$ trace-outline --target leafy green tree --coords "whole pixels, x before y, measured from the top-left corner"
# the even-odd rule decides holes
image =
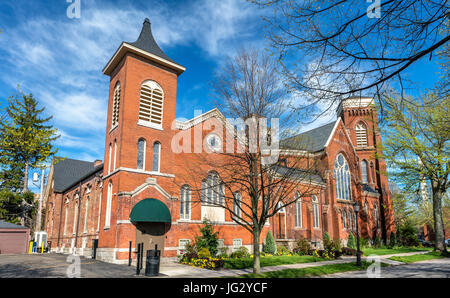
[[[24,201],[33,206],[34,206],[34,194],[29,191],[22,193],[13,192],[3,188],[0,192],[0,219],[15,224],[20,223],[22,213],[21,202]],[[32,227],[32,220],[35,214],[35,208],[29,208],[25,213],[25,225]]]
[[[52,127],[49,123],[53,116],[43,117],[44,108],[38,108],[38,101],[34,98],[32,94],[25,94],[19,90],[18,94],[12,96],[7,99],[8,104],[6,108],[4,116],[0,124],[0,166],[2,173],[2,187],[8,188],[15,191],[19,183],[23,183],[22,192],[24,193],[28,191],[28,175],[30,168],[37,168],[47,161],[56,154],[57,150],[52,144],[59,136],[56,129]],[[24,224],[26,212],[33,206],[28,204],[26,200],[22,200],[22,210],[21,223]],[[19,179],[19,173],[23,173],[22,180]]]
[[[266,236],[265,243],[264,247],[263,252],[269,254],[274,254],[276,250],[276,247],[274,238],[270,230],[269,230]]]
[[[434,229],[436,237],[435,250],[445,251],[444,236],[444,225],[442,213],[442,203],[449,186],[450,160],[449,156],[450,122],[450,96],[438,97],[435,93],[431,92],[420,98],[405,98],[401,96],[387,96],[383,107],[386,116],[384,125],[386,137],[384,141],[384,156],[392,170],[391,177],[400,182],[407,189],[421,191],[421,185],[425,180],[431,185]]]
[[[196,241],[197,250],[199,251],[203,248],[204,248],[208,249],[212,256],[216,256],[218,249],[218,232],[214,232],[213,229],[214,230],[213,226],[208,219],[205,218],[203,221],[203,225],[204,226],[200,227],[200,231],[201,235],[196,237],[195,243]]]

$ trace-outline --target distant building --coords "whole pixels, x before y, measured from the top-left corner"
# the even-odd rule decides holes
[[[228,247],[230,251],[241,246],[252,248],[252,234],[233,221],[230,213],[222,208],[208,205],[208,200],[221,199],[203,191],[203,204],[190,204],[190,199],[199,195],[192,190],[196,181],[204,181],[205,185],[213,185],[220,180],[220,169],[200,162],[206,153],[175,153],[171,148],[172,137],[181,132],[194,132],[200,125],[225,123],[225,118],[217,108],[184,122],[176,121],[177,79],[186,69],[169,58],[156,44],[151,31],[150,22],[146,18],[139,38],[133,43],[123,42],[102,71],[110,77],[104,164],[67,159],[52,167],[46,190],[46,229],[54,250],[67,253],[72,252],[89,255],[93,239],[98,239],[97,258],[116,263],[127,262],[129,241],[134,245],[144,241],[146,249],[152,249],[156,243],[165,258],[172,258],[183,252],[184,246],[195,238],[205,216],[210,219],[219,233],[220,245]],[[261,245],[267,232],[271,230],[278,244],[292,246],[301,235],[317,246],[322,246],[322,234],[327,231],[332,238],[347,241],[349,233],[355,231],[354,201],[361,202],[359,225],[362,236],[368,238],[388,236],[393,229],[393,212],[384,159],[375,159],[375,154],[381,144],[381,137],[378,130],[376,112],[371,98],[352,97],[342,102],[337,110],[338,120],[282,141],[281,154],[287,159],[306,152],[319,161],[318,174],[305,184],[315,189],[315,193],[281,210],[266,224],[261,237]],[[201,129],[202,139],[208,140],[208,147],[224,146],[224,142],[214,134],[212,129]],[[190,170],[205,169],[203,174],[194,176],[186,174]],[[248,194],[242,193],[242,201]]]

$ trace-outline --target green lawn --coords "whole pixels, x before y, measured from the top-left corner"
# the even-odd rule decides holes
[[[261,257],[260,261],[261,267],[281,265],[286,264],[307,263],[321,261],[327,261],[323,258],[319,258],[307,255],[300,256],[298,255],[294,255],[292,256],[269,256]],[[253,265],[253,258],[240,258],[238,259],[229,259],[225,261],[225,268],[232,269],[238,269],[251,268]]]
[[[297,269],[287,269],[276,271],[267,272],[259,274],[247,274],[238,276],[235,278],[301,278],[317,276],[350,271],[366,270],[368,266],[373,263],[363,261],[361,267],[358,267],[353,263],[333,264],[314,267],[303,268]],[[389,265],[381,263],[382,268]]]
[[[430,252],[426,254],[422,254],[407,256],[395,256],[388,258],[391,260],[398,261],[406,263],[413,263],[415,262],[427,260],[444,258],[445,257],[440,254],[440,252]]]
[[[397,247],[393,248],[381,247],[379,248],[362,248],[363,253],[364,256],[375,255],[385,255],[403,253],[413,252],[422,251],[431,251],[432,249],[433,248],[421,247]]]

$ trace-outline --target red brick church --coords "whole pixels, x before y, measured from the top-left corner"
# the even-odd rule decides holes
[[[46,209],[45,226],[53,251],[90,256],[93,239],[98,239],[97,259],[118,263],[127,262],[130,240],[134,250],[137,243],[145,242],[145,249],[153,248],[156,243],[165,258],[175,257],[182,252],[186,243],[194,239],[204,218],[210,219],[219,233],[219,245],[228,247],[229,252],[242,246],[252,248],[252,234],[232,220],[231,213],[222,208],[203,204],[191,204],[192,198],[198,195],[192,190],[195,181],[203,181],[209,185],[219,177],[220,170],[209,164],[202,164],[200,156],[207,154],[214,159],[214,153],[197,153],[173,152],[172,141],[179,133],[200,134],[209,146],[224,146],[224,142],[214,133],[212,127],[227,121],[220,111],[215,109],[184,122],[176,120],[177,78],[185,71],[184,67],[172,60],[159,48],[152,35],[150,22],[146,19],[139,37],[134,43],[122,42],[103,70],[110,78],[104,161],[87,162],[68,158],[52,166],[44,197]],[[355,215],[352,204],[356,201],[360,202],[359,223],[361,236],[369,239],[389,237],[393,228],[393,208],[387,181],[385,161],[374,156],[381,144],[381,137],[378,130],[376,112],[371,98],[352,97],[342,101],[337,110],[337,120],[279,142],[282,156],[293,156],[306,151],[318,161],[320,171],[308,184],[315,190],[314,194],[282,209],[266,224],[261,239],[261,245],[270,229],[277,242],[290,247],[302,236],[315,245],[321,247],[323,233],[327,231],[332,238],[347,241],[349,233],[355,231]],[[201,177],[189,174],[189,169],[202,169],[205,174]],[[307,146],[295,147],[303,140],[308,140]]]

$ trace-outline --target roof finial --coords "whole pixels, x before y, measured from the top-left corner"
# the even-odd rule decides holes
[[[145,18],[144,23],[148,23],[151,24],[149,18]]]

